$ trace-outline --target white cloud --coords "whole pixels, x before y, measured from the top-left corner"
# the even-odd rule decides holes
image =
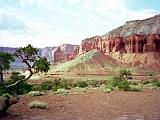
[[[26,14],[29,6],[31,6],[38,11],[40,10],[47,10],[47,14],[43,16],[47,17],[45,22],[41,20],[41,17],[36,16],[30,16],[36,18],[36,19],[29,18],[26,20],[28,16],[24,13],[15,9],[13,11],[8,9],[4,10],[0,9],[0,16],[4,15],[11,16],[11,18],[16,18],[17,22],[24,23],[25,29],[30,29],[29,33],[19,34],[13,32],[15,31],[8,31],[4,30],[0,32],[0,46],[24,46],[30,43],[37,47],[41,47],[59,45],[63,43],[71,43],[75,44],[80,43],[81,39],[85,39],[85,37],[91,37],[92,35],[103,34],[117,27],[118,27],[124,23],[129,20],[142,19],[153,16],[159,12],[153,9],[145,9],[137,11],[129,8],[128,3],[132,0],[19,0],[21,7],[26,10]],[[15,21],[11,21],[12,25],[16,27]],[[52,22],[52,18],[53,19],[59,22]],[[42,11],[38,13],[41,14]]]
[[[20,16],[19,12],[18,12],[14,9],[10,9],[6,10],[1,8],[0,11],[0,31],[8,31],[16,33],[20,33],[27,32],[28,30],[28,29],[24,21],[23,22],[23,18],[24,17]]]
[[[56,0],[19,0],[20,3],[22,7],[26,7],[27,5],[31,6],[29,5],[34,6],[35,6],[41,9],[52,10],[54,6],[53,6]]]

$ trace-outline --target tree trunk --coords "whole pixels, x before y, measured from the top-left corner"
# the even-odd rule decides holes
[[[6,95],[6,96],[0,98],[0,117],[3,117],[8,115],[7,111],[10,106],[17,103],[18,102],[18,98],[13,96]]]
[[[4,84],[3,75],[3,73],[0,69],[0,84]]]

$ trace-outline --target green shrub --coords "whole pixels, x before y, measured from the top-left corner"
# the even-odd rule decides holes
[[[103,90],[105,93],[111,93],[113,89],[107,88]]]
[[[41,85],[42,89],[45,90],[51,90],[53,86],[53,82],[51,81],[44,81],[46,82],[42,82]]]
[[[130,84],[133,85],[138,85],[138,83],[134,81],[131,81]]]
[[[29,84],[23,81],[18,84],[13,88],[18,95],[21,94],[27,93],[31,91],[32,89],[32,85]],[[8,84],[12,84],[19,80],[21,80],[25,78],[26,77],[22,75],[18,72],[12,72],[10,79],[7,83]]]
[[[34,101],[28,104],[29,108],[39,108],[44,109],[48,108],[48,104],[44,102],[40,101]]]
[[[74,90],[82,92],[82,93],[87,91],[88,90],[84,87],[75,87]]]
[[[67,95],[67,91],[64,89],[58,89],[56,93],[58,94]]]
[[[108,89],[112,89],[113,91],[113,86],[109,85],[106,85],[105,88]]]
[[[87,82],[85,81],[77,81],[73,83],[73,87],[82,87],[83,88],[88,86]]]
[[[120,81],[121,82],[123,79],[123,78],[119,76],[115,76],[110,78],[109,77],[107,84],[107,86],[114,87],[116,87]]]
[[[154,88],[154,87],[153,83],[149,83],[142,86],[145,88],[152,88],[150,89]]]
[[[160,81],[156,80],[153,80],[152,82],[154,86],[159,87],[160,87]]]
[[[118,86],[119,90],[125,91],[129,90],[130,86],[129,87],[129,82],[126,80],[124,80],[120,82],[119,81]]]
[[[99,85],[99,81],[97,80],[88,80],[88,85],[91,85],[93,87],[98,87]]]
[[[20,83],[16,86],[15,87],[16,93],[20,95],[21,94],[27,93],[31,91],[32,91],[32,85],[29,84],[25,82],[22,82]]]
[[[32,88],[33,91],[42,91],[43,90],[41,85],[39,84],[35,85],[33,85]]]
[[[143,85],[149,84],[151,82],[147,81],[145,81],[144,80]]]
[[[46,94],[44,92],[36,91],[32,91],[28,93],[28,95],[33,97],[36,96],[42,96]]]
[[[68,85],[69,86],[67,81],[65,80],[61,80],[59,86],[61,88],[68,89]]]
[[[124,75],[127,79],[130,78],[131,74],[131,72],[132,71],[123,69],[119,71],[119,73],[120,77],[124,77]]]
[[[141,91],[141,86],[139,85],[129,85],[130,89],[129,87],[129,91]]]
[[[7,92],[4,86],[0,84],[0,96],[1,96],[6,93],[7,93]]]
[[[53,82],[52,91],[57,91],[60,87],[60,79],[55,79]]]
[[[53,86],[52,89],[52,91],[57,91],[58,89],[58,87],[57,86]]]

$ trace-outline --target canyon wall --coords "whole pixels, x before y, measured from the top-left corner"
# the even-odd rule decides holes
[[[156,16],[142,20],[129,21],[124,24],[124,25],[117,28],[101,36],[97,36],[89,38],[82,40],[82,43],[79,50],[79,55],[94,49],[97,49],[108,55],[109,55],[118,60],[122,62],[129,63],[129,62],[136,63],[148,64],[152,63],[156,65],[160,65],[160,15],[156,15]],[[151,61],[150,57],[151,58],[153,59]]]
[[[140,35],[137,34],[126,37],[112,37],[108,39],[103,39],[102,37],[98,36],[90,38],[83,40],[81,45],[80,48],[79,54],[83,54],[83,52],[87,52],[93,49],[97,49],[102,51],[103,52],[107,54],[110,54],[112,52],[118,52],[118,51],[122,53],[138,53],[155,52],[160,52],[160,34],[156,34]]]
[[[76,57],[77,54],[78,56],[79,50],[79,46],[77,45],[65,44],[63,44],[58,47],[53,51],[53,55],[54,63],[59,63],[59,62],[71,60],[75,57]]]

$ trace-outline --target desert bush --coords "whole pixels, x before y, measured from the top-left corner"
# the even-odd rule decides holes
[[[106,93],[111,93],[113,89],[109,88],[107,88],[102,90]]]
[[[44,81],[46,82],[42,82],[41,85],[42,89],[45,90],[51,90],[53,86],[53,82],[51,81]]]
[[[13,88],[18,95],[30,92],[32,89],[32,85],[29,84],[23,81],[21,82],[17,85],[13,87],[15,88]],[[7,83],[7,84],[11,84],[15,83],[15,82],[25,78],[26,77],[22,75],[18,72],[12,72],[10,79]]]
[[[138,83],[134,81],[132,81],[128,84],[133,85],[138,85]]]
[[[129,70],[121,69],[119,72],[119,76],[122,77],[124,77],[124,75],[127,79],[130,78],[131,74],[131,71]]]
[[[143,87],[145,88],[156,89],[160,87],[160,81],[156,80],[151,80],[153,81],[148,82],[150,81],[146,82],[146,84],[143,83]]]
[[[69,86],[67,81],[63,79],[64,80],[60,80],[59,88],[60,87],[61,88],[68,89],[68,85]]]
[[[82,92],[82,93],[87,91],[87,88],[83,87],[75,87],[74,90]]]
[[[60,87],[60,79],[55,79],[53,82],[52,91],[57,91]]]
[[[88,85],[91,85],[93,87],[98,87],[99,85],[99,81],[97,80],[89,80],[87,81]]]
[[[33,85],[32,88],[33,91],[42,91],[43,90],[41,85],[39,84],[35,85]]]
[[[34,101],[28,104],[29,109],[30,108],[39,108],[44,109],[48,108],[48,104],[44,102],[40,101]]]
[[[156,80],[154,80],[150,82],[153,83],[154,86],[159,87],[160,87],[160,81]]]
[[[155,89],[159,88],[158,87],[154,85],[154,84],[150,82],[150,83],[143,85],[143,88]]]
[[[145,81],[144,80],[143,85],[149,84],[151,82],[149,81]]]
[[[108,87],[116,87],[120,81],[121,82],[123,79],[123,78],[119,76],[116,76],[109,78],[107,84]]]
[[[46,94],[44,92],[36,91],[32,91],[28,93],[28,95],[33,97],[36,96],[42,96]]]
[[[56,93],[56,94],[67,95],[67,91],[64,89],[58,89]]]
[[[53,85],[52,90],[53,91],[57,91],[59,88],[59,86]]]
[[[108,85],[103,84],[100,86],[100,90],[101,88],[103,92],[108,93],[112,92],[113,91],[113,87]]]
[[[129,90],[130,86],[129,87],[129,82],[126,80],[122,80],[124,81],[120,81],[118,84],[119,91],[120,90],[125,91]]]
[[[73,83],[73,87],[82,87],[83,88],[88,86],[87,82],[85,81],[77,81]]]
[[[140,85],[129,85],[130,89],[129,87],[129,91],[141,91],[141,87],[142,88]]]

